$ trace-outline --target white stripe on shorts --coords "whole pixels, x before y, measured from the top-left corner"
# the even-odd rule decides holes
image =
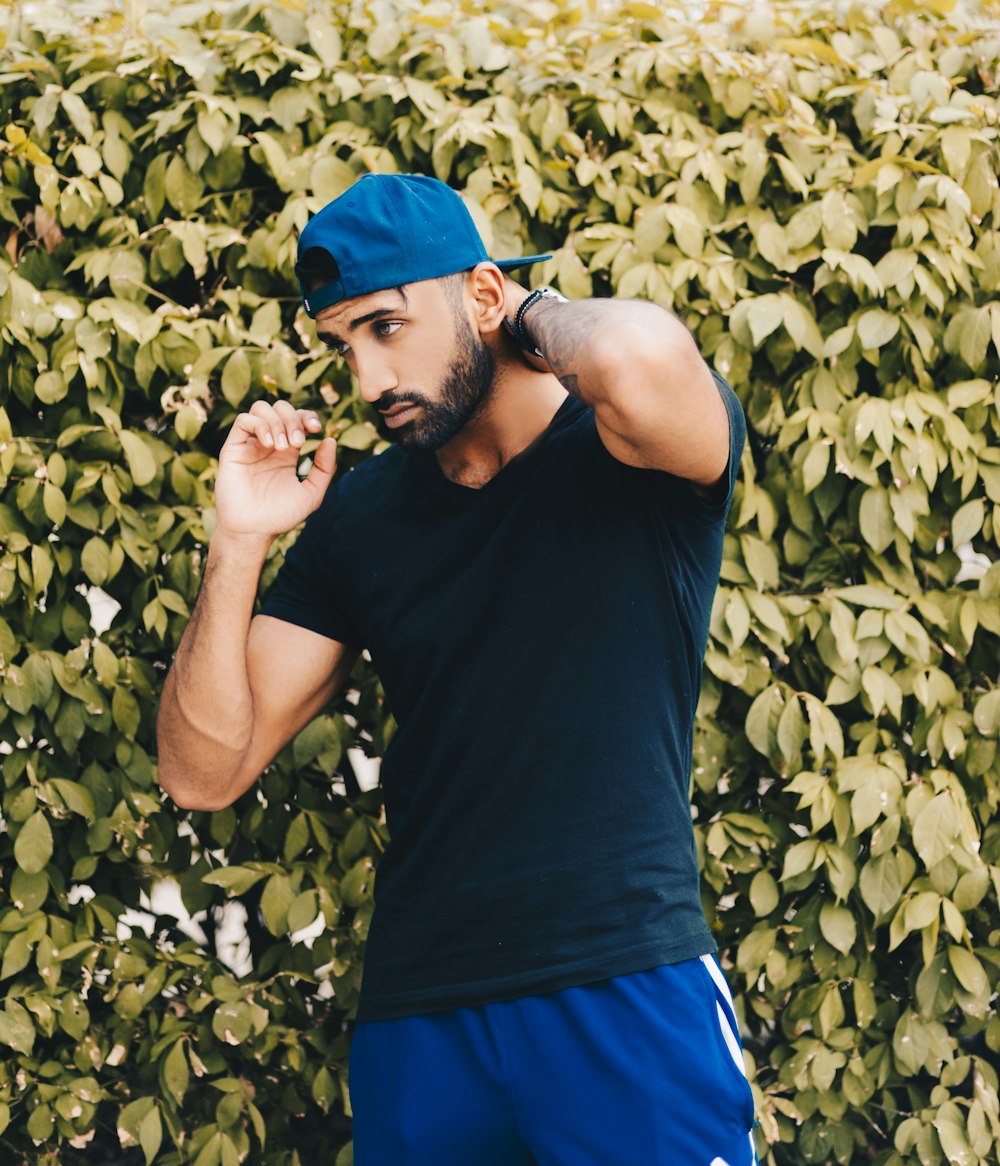
[[[720,1003],[716,1000],[716,1005],[721,1029],[728,1049],[740,1073],[745,1075],[745,1069],[739,1035],[734,1031],[730,1018]],[[732,1008],[733,1004],[729,988],[714,958],[710,955],[702,955],[700,958],[707,968],[713,980]]]
[[[722,1032],[728,1049],[739,1071],[745,1076],[746,1070],[743,1059],[741,1042],[738,1033],[734,1030],[729,1016],[717,999],[716,1006]],[[735,1016],[735,1010],[729,986],[714,957],[708,954],[700,956],[717,988],[728,1002]],[[752,1129],[749,1134],[752,1162],[756,1165],[758,1161],[754,1136]],[[717,1157],[709,1166],[729,1166],[724,1159]]]

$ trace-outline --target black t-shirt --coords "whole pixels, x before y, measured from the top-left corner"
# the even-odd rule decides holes
[[[390,1018],[560,989],[690,958],[716,949],[701,908],[689,798],[693,722],[728,510],[746,433],[742,410],[731,388],[715,376],[730,419],[730,455],[726,482],[708,499],[671,474],[628,467],[611,456],[598,437],[592,408],[568,396],[541,437],[479,490],[445,478],[433,454],[393,447],[336,480],[289,553],[262,611],[370,652],[398,727],[380,767],[391,844],[379,864],[358,1019]]]

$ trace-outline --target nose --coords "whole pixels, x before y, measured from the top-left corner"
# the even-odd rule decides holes
[[[387,360],[376,351],[363,354],[356,352],[356,375],[358,379],[360,394],[366,402],[374,404],[386,393],[398,387],[399,381],[398,376]]]

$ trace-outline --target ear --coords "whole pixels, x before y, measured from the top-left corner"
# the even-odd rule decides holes
[[[493,263],[484,260],[468,273],[466,289],[471,301],[471,308],[482,337],[494,334],[501,326],[504,318],[506,301],[505,278],[502,271]]]

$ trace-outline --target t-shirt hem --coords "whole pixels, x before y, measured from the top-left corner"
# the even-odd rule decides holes
[[[666,944],[661,940],[649,942],[597,959],[592,957],[544,969],[534,969],[518,975],[407,992],[374,994],[363,992],[356,1019],[360,1024],[482,1005],[519,997],[546,994],[647,970],[661,965],[676,963],[717,951],[717,945],[707,928],[703,931]]]

